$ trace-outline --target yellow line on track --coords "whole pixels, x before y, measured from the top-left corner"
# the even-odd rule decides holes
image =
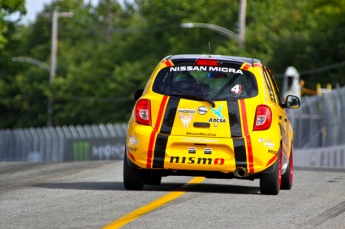
[[[206,178],[202,177],[195,177],[186,184],[181,187],[178,189],[169,193],[158,199],[142,207],[137,209],[107,225],[102,228],[105,229],[114,229],[119,228],[125,225],[139,217],[152,211],[181,196],[191,187],[196,184],[200,183]]]

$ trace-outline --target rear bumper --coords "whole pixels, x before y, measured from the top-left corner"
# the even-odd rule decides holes
[[[242,177],[236,176],[234,172],[230,172],[226,173],[218,171],[214,171],[192,170],[184,170],[178,169],[180,170],[166,169],[144,169],[164,177],[171,176],[196,176],[208,178],[225,179],[237,179],[252,180],[260,178],[262,174],[272,173],[274,168],[274,165],[272,165],[260,172],[253,174],[248,174]],[[128,165],[134,168],[141,169],[140,167],[131,160],[127,158],[127,161]]]
[[[126,145],[126,151],[131,164],[139,168],[165,171],[163,170],[172,171],[170,175],[177,175],[176,171],[181,171],[180,173],[212,172],[219,172],[229,177],[234,171],[239,168],[246,170],[249,174],[254,175],[263,172],[273,164],[275,155],[279,149],[279,140],[274,141],[271,134],[267,132],[252,132],[251,135],[244,138],[219,138],[186,136],[170,136],[159,134],[153,131],[152,127],[136,125],[129,128]]]

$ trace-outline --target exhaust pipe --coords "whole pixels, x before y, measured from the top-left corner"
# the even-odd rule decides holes
[[[242,178],[247,177],[250,175],[248,174],[246,169],[242,167],[238,168],[234,171],[234,176],[238,178]]]

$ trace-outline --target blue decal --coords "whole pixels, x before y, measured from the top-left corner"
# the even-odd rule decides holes
[[[224,118],[222,114],[222,108],[223,104],[221,105],[216,109],[215,109],[211,107],[211,111],[219,118],[223,119]]]

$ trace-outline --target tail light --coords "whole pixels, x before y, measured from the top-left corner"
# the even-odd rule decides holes
[[[259,105],[256,110],[254,126],[253,130],[255,131],[262,130],[266,130],[270,128],[272,120],[272,114],[271,110],[268,106],[264,105]]]
[[[138,101],[135,107],[135,114],[136,122],[140,124],[147,125],[151,125],[151,112],[150,101],[146,99],[143,99]]]
[[[219,62],[217,60],[209,59],[198,59],[195,64],[197,66],[215,66],[215,67],[219,66]]]

